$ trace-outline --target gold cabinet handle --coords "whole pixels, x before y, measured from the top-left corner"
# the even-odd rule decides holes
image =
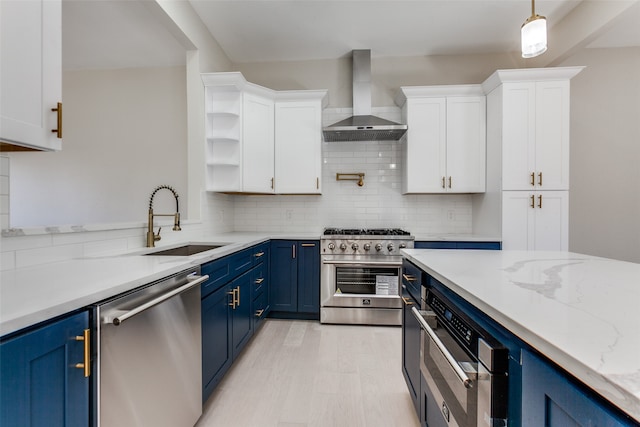
[[[452,188],[452,178],[453,177],[449,176],[448,181],[448,187],[451,188]]]
[[[263,283],[264,279],[265,278],[259,278],[255,280],[255,284],[259,284]]]
[[[313,247],[317,246],[313,243],[304,243],[300,245],[303,247]]]
[[[536,196],[532,195],[530,197],[531,202],[530,205],[531,208],[535,208],[535,197]]]
[[[542,195],[539,195],[538,198],[538,208],[542,208]]]
[[[530,182],[531,186],[535,186],[535,172],[532,172],[530,175]]]
[[[295,259],[296,257],[296,245],[294,245],[296,244],[292,245],[292,258]]]
[[[241,305],[240,304],[240,287],[239,285],[236,289],[237,293],[237,306]]]
[[[274,189],[274,177],[272,177],[271,180],[271,189]]]
[[[53,112],[57,112],[57,129],[51,129],[52,133],[56,133],[56,137],[60,139],[62,138],[62,104],[63,103],[59,102],[57,104],[57,108],[52,108],[51,111]]]
[[[257,258],[260,257],[262,257],[263,256],[265,252],[261,251],[263,252],[259,252],[253,255]]]
[[[77,341],[84,341],[84,359],[83,363],[77,363],[75,366],[76,368],[83,369],[84,373],[84,377],[89,377],[91,369],[90,368],[90,329],[85,329],[82,336],[76,336],[75,339]]]
[[[316,180],[316,188],[319,189],[319,177],[317,177]]]
[[[416,277],[414,276],[409,275],[405,274],[402,274],[403,278],[408,281],[411,282],[416,281]]]
[[[538,185],[541,186],[543,185],[542,176],[542,172],[541,172],[539,173],[538,174]]]
[[[264,312],[264,309],[258,309],[260,310],[256,310],[255,315],[255,317],[261,317]]]
[[[402,299],[404,303],[406,306],[410,306],[413,305],[413,302],[407,299],[406,297],[402,297]]]
[[[232,296],[231,301],[228,305],[234,309],[235,311],[236,305],[236,290],[235,288],[226,293]]]
[[[445,181],[446,179],[443,175],[442,180],[442,187],[443,189],[446,188],[445,185]]]

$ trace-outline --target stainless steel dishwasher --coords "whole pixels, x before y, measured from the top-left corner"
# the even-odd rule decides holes
[[[98,355],[97,376],[97,421],[99,427],[126,426],[161,427],[193,426],[202,413],[201,388],[201,311],[200,286],[209,276],[200,276],[200,267],[195,267],[135,290],[127,294],[96,305],[96,314],[98,319],[97,348]]]

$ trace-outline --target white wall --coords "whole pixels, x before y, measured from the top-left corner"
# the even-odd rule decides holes
[[[560,65],[586,65],[585,69],[571,81],[570,217],[569,246],[571,251],[624,260],[640,263],[640,47],[611,49],[585,49],[565,61]]]
[[[10,223],[12,227],[54,226],[145,221],[150,193],[160,184],[172,185],[186,200],[187,190],[186,167],[186,96],[184,67],[147,69],[101,70],[66,71],[63,74],[64,124],[63,151],[50,153],[17,152],[9,154],[11,165],[11,204]],[[175,203],[155,206],[174,211]],[[158,194],[158,203],[163,203],[163,194]],[[185,202],[182,215],[187,218]]]

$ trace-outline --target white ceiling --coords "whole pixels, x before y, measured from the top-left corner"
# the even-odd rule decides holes
[[[373,57],[514,52],[519,51],[520,25],[531,13],[529,0],[354,0],[287,0],[188,0],[232,62],[285,61],[336,58],[349,55],[352,49],[371,49]],[[144,1],[128,0],[63,0],[63,64],[65,69],[84,68],[114,68],[175,65],[184,64],[184,48],[150,12]],[[589,46],[596,47],[640,46],[640,2],[609,27],[607,31]],[[569,13],[580,4],[582,0],[537,0],[536,12],[547,17],[550,32]],[[614,2],[622,0],[583,0],[589,2]]]

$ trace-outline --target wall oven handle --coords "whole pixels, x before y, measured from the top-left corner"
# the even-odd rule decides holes
[[[106,319],[106,323],[113,323],[116,327],[126,320],[144,311],[165,301],[202,283],[208,279],[208,275],[199,276],[195,275],[191,275],[187,277],[188,283],[181,286],[159,296],[119,315],[113,318],[110,322]]]
[[[451,354],[430,326],[426,322],[416,307],[412,307],[412,312],[414,316],[418,321],[422,329],[427,333],[438,349],[445,358],[460,380],[465,388],[471,388],[472,384],[472,380],[467,375],[456,360]]]

